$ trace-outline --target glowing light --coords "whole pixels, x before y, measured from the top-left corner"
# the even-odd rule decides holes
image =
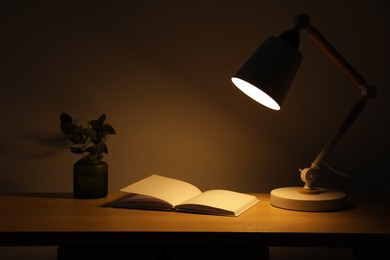
[[[259,103],[271,109],[276,110],[280,110],[280,106],[277,103],[277,102],[264,92],[257,87],[241,79],[234,77],[232,77],[232,81],[240,90],[253,99]]]

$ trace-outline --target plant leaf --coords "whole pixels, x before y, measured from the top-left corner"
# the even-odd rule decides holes
[[[74,144],[78,144],[82,143],[82,139],[81,141],[78,135],[77,135],[73,132],[71,133],[67,135],[66,134],[66,139],[67,139],[73,143]]]
[[[75,127],[74,131],[70,132],[67,136],[66,134],[66,138],[75,144],[82,144],[86,141],[88,137],[84,134],[84,131],[82,127],[80,126],[75,126]]]
[[[100,142],[97,144],[98,148],[97,151],[98,149],[98,155],[105,153],[106,153],[107,149],[107,147],[105,143],[104,142]]]
[[[85,135],[93,140],[96,139],[96,131],[90,128],[83,128],[83,132]]]
[[[63,121],[61,121],[60,128],[62,132],[66,135],[67,135],[74,132],[77,127],[76,125]]]
[[[88,124],[90,124],[92,128],[95,128],[100,126],[103,124],[98,120],[92,120],[88,122],[90,123]]]
[[[83,144],[81,144],[80,148],[84,150],[91,144],[91,139],[89,136]]]
[[[72,123],[72,118],[69,114],[65,113],[61,113],[60,116],[60,120],[65,123],[70,123],[68,124]]]
[[[95,149],[96,151],[97,145],[95,144],[91,146],[86,148],[85,151],[92,154],[93,152],[94,154]]]
[[[106,114],[102,114],[98,119],[98,120],[101,124],[105,124],[104,123],[106,119]]]
[[[111,135],[115,135],[116,133],[115,129],[110,125],[108,124],[104,124],[103,126],[105,131],[109,134]]]
[[[83,149],[82,149],[78,147],[70,147],[71,151],[72,152],[76,154],[82,154],[83,153]]]

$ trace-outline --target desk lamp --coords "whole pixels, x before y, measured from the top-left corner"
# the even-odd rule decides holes
[[[376,97],[376,87],[368,86],[362,77],[337,51],[320,33],[316,28],[310,25],[310,18],[306,13],[295,16],[295,24],[294,28],[283,33],[278,37],[268,37],[265,41],[231,79],[234,84],[243,92],[254,100],[271,109],[279,110],[302,60],[302,54],[298,51],[299,43],[299,34],[302,29],[306,29],[309,36],[348,77],[358,88],[361,93],[361,97],[353,107],[309,167],[300,170],[301,179],[304,183],[304,187],[296,187],[278,188],[271,191],[270,198],[270,204],[279,208],[302,211],[331,211],[343,209],[347,205],[346,193],[324,188],[315,187],[314,183],[321,164],[360,113],[368,100]]]

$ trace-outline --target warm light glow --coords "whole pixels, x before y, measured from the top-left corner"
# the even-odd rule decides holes
[[[232,81],[240,90],[253,99],[263,105],[271,109],[276,110],[280,110],[280,106],[277,103],[277,102],[264,92],[255,86],[241,79],[234,77],[232,77]]]

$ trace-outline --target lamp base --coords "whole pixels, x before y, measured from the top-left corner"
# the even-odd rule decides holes
[[[322,188],[315,188],[320,192],[316,194],[305,194],[298,192],[303,187],[287,187],[285,188],[280,188],[272,190],[270,196],[270,204],[273,206],[284,209],[300,211],[333,211],[340,210],[346,207],[347,203],[347,198],[345,193],[328,189]]]

